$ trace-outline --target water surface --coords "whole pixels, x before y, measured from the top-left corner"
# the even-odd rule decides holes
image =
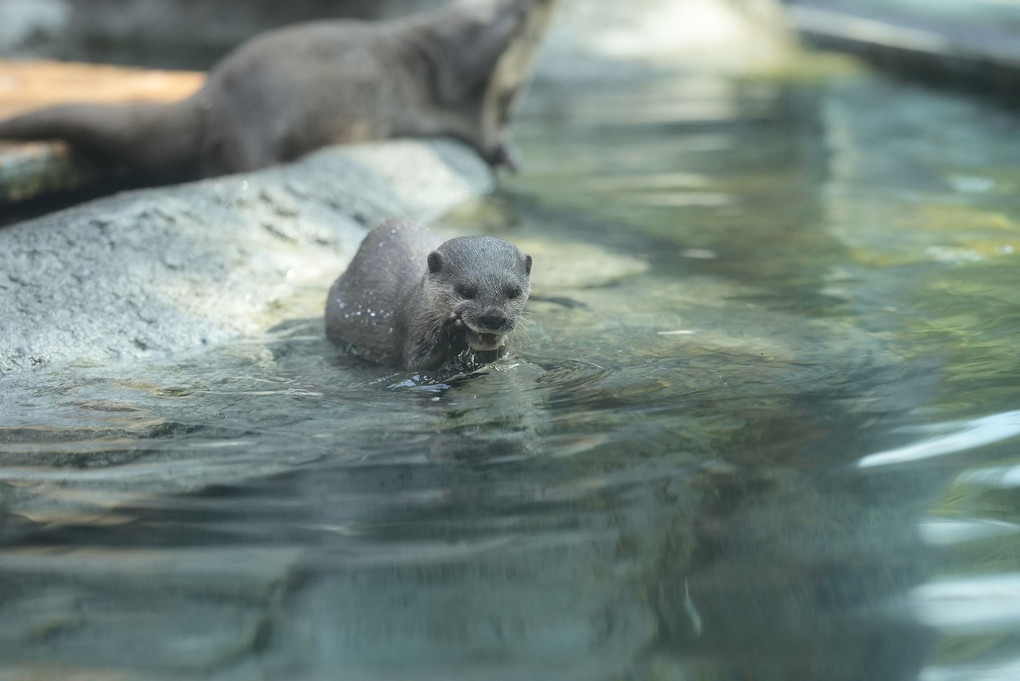
[[[473,376],[435,385],[339,356],[323,337],[321,318],[297,318],[264,336],[186,356],[154,357],[149,363],[58,367],[6,378],[1,412],[0,678],[85,674],[118,679],[926,679],[1013,679],[1020,664],[1020,463],[1018,227],[1018,123],[1008,114],[977,102],[863,77],[811,87],[668,76],[601,94],[537,91],[518,130],[528,169],[496,195],[449,217],[441,229],[505,235],[534,255],[535,300],[512,356]]]

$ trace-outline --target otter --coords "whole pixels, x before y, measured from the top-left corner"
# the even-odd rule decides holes
[[[481,364],[503,355],[507,335],[517,326],[530,291],[531,258],[503,239],[485,236],[456,237],[442,243],[430,230],[410,220],[392,219],[375,226],[365,237],[346,271],[331,285],[325,309],[326,336],[334,343],[376,363],[399,366],[408,370],[437,371],[465,353]]]
[[[430,12],[392,21],[325,20],[309,22],[266,32],[237,47],[211,70],[203,87],[194,96],[171,103],[67,104],[31,112],[0,122],[0,139],[65,139],[69,144],[117,161],[141,176],[158,180],[182,180],[248,171],[291,160],[322,146],[404,136],[453,136],[474,147],[491,165],[516,167],[517,157],[508,134],[509,112],[527,80],[530,65],[557,0],[459,0]]]

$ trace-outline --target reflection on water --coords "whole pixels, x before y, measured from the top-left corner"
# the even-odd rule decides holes
[[[448,231],[495,230],[534,254],[535,299],[512,357],[461,380],[430,386],[336,355],[317,319],[295,320],[272,333],[206,352],[125,365],[64,367],[5,378],[0,415],[0,580],[0,676],[150,679],[915,679],[1013,678],[1020,625],[1020,505],[1017,501],[1017,282],[1016,122],[981,104],[864,80],[809,89],[686,78],[641,84],[632,91],[566,96],[539,92],[519,131],[529,166],[501,194],[449,218]]]
[[[935,427],[939,430],[949,430],[947,434],[916,442],[909,445],[871,454],[861,459],[857,464],[862,467],[869,467],[909,462],[960,452],[1020,436],[1020,410],[981,418],[961,424],[939,424]],[[1006,474],[1007,479],[1012,471]]]

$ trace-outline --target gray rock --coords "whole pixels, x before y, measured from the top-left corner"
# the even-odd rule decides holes
[[[319,316],[329,282],[342,270],[368,227],[389,216],[404,216],[428,223],[461,202],[490,190],[494,180],[486,165],[464,146],[442,140],[428,142],[402,141],[324,150],[288,166],[172,187],[127,192],[0,230],[0,374],[58,362],[96,363],[193,348],[260,331],[288,319]]]

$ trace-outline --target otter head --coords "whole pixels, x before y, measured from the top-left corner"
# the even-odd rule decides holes
[[[457,134],[475,147],[492,167],[505,166],[515,172],[520,165],[519,154],[511,139],[510,120],[521,96],[531,78],[532,66],[559,0],[458,0],[444,7],[425,28],[443,59],[433,59],[431,77],[438,101],[455,111],[461,119]]]
[[[444,310],[447,315],[446,320],[462,330],[468,346],[477,351],[490,351],[499,349],[506,341],[506,337],[517,325],[530,291],[531,256],[523,254],[512,244],[504,240],[492,237],[457,237],[444,243],[428,255],[428,271],[426,275],[426,286],[434,308]]]

